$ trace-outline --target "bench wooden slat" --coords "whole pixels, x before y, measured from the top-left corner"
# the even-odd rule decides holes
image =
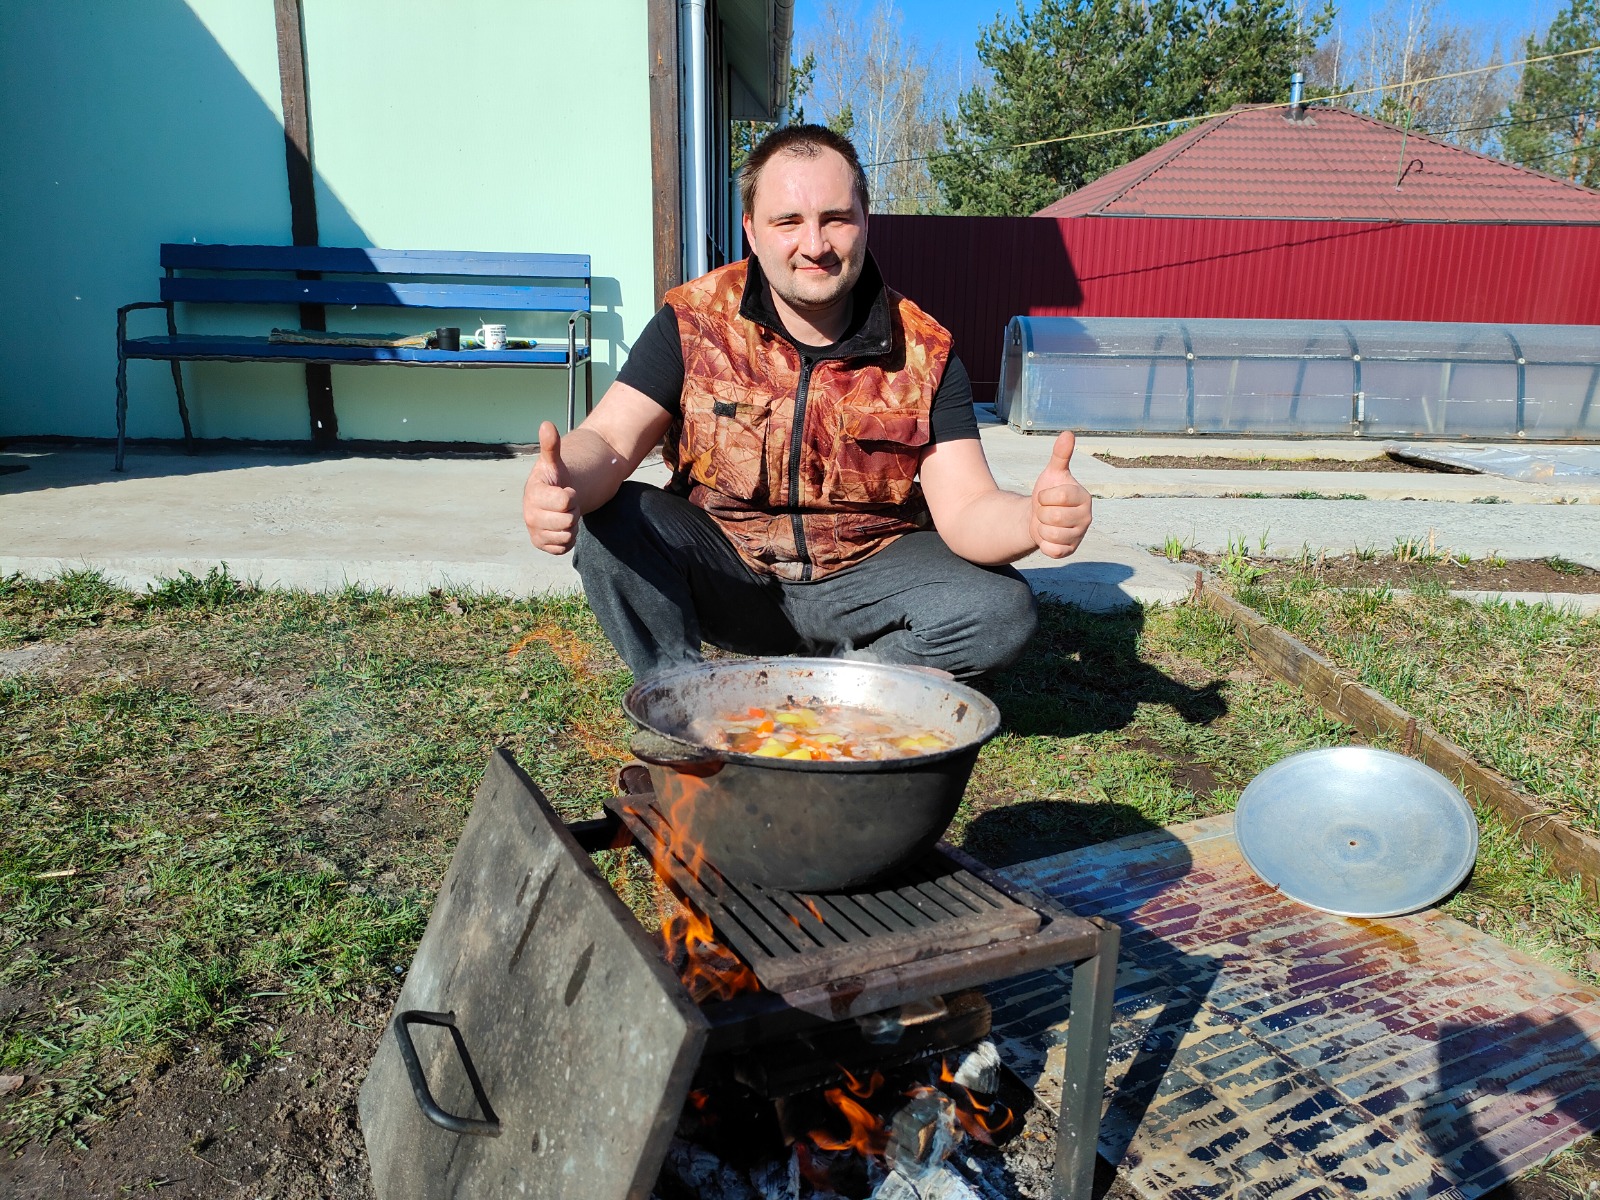
[[[166,275],[159,282],[160,303],[138,302],[118,307],[117,436],[116,469],[122,470],[126,436],[127,362],[140,359],[170,362],[186,444],[193,439],[179,362],[206,360],[365,365],[378,364],[464,368],[495,366],[565,368],[568,431],[578,422],[577,372],[584,368],[584,412],[592,410],[591,260],[589,255],[507,253],[433,250],[399,251],[376,248],[162,243],[158,254]],[[262,336],[182,334],[176,326],[178,304],[291,305],[318,312],[316,307],[456,310],[481,320],[492,314],[520,312],[558,313],[569,316],[566,344],[497,351],[439,351],[416,346],[360,346],[272,341]],[[135,309],[166,308],[167,337],[128,337],[127,319]]]
[[[372,248],[202,244],[178,243],[160,245],[160,263],[165,268],[182,270],[313,271],[344,274],[359,274],[492,276],[560,279],[590,279],[592,257],[585,255],[418,250],[414,251]]]
[[[566,346],[529,349],[443,351],[423,348],[326,345],[303,343],[271,343],[267,338],[231,335],[188,335],[161,336],[127,339],[122,346],[127,359],[202,361],[264,361],[350,363],[408,363],[464,367],[567,365]],[[580,364],[589,359],[589,348],[576,346],[576,362]]]
[[[160,280],[160,295],[162,300],[201,303],[314,304],[341,306],[418,307],[426,308],[569,312],[589,308],[588,289],[536,286],[420,283],[337,280],[172,277]]]

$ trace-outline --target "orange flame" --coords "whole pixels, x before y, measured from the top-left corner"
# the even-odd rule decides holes
[[[848,1137],[841,1140],[823,1129],[812,1130],[807,1136],[820,1149],[834,1151],[852,1150],[863,1155],[882,1156],[888,1147],[889,1130],[879,1119],[842,1088],[831,1088],[824,1091],[825,1099],[844,1117],[849,1129]]]
[[[662,925],[663,951],[668,963],[682,961],[679,978],[697,1003],[710,999],[725,1000],[746,992],[758,991],[761,985],[752,971],[734,952],[716,940],[713,925],[704,915],[686,906]],[[660,798],[670,809],[664,852],[680,861],[698,879],[705,863],[703,847],[690,836],[688,817],[698,794],[705,784],[695,776],[674,772],[666,795]],[[671,881],[667,865],[651,857],[657,874],[663,883]]]
[[[870,1098],[884,1084],[884,1077],[881,1071],[874,1070],[865,1082],[860,1081],[847,1069],[841,1066],[839,1068],[846,1078],[846,1085],[853,1094],[863,1099]]]
[[[946,1091],[956,1102],[956,1117],[964,1132],[977,1140],[990,1145],[995,1144],[995,1135],[1007,1128],[1014,1119],[1014,1112],[997,1100],[985,1105],[964,1085],[956,1082],[947,1060],[941,1059],[940,1077]]]
[[[760,985],[753,973],[733,952],[715,940],[713,926],[698,913],[685,909],[672,917],[663,926],[664,949],[669,962],[677,961],[681,952],[683,959],[679,972],[681,980],[697,1003],[708,999],[726,1000],[745,992],[758,990]]]

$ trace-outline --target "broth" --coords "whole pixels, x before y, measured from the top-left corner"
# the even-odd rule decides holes
[[[753,707],[715,722],[705,740],[713,748],[742,754],[802,761],[868,761],[911,757],[951,749],[956,739],[942,732],[928,730],[877,712],[837,705],[790,704],[769,709]]]

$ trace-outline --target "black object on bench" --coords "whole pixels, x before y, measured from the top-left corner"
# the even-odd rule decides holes
[[[592,405],[590,256],[584,255],[526,254],[293,246],[204,245],[161,244],[160,301],[129,304],[118,308],[117,441],[116,470],[123,467],[127,407],[126,362],[130,359],[165,360],[171,363],[186,445],[193,443],[179,362],[185,361],[233,361],[464,367],[564,367],[568,377],[567,429],[576,423],[576,371],[584,367],[586,413]],[[311,305],[567,313],[567,344],[520,349],[446,351],[426,348],[273,342],[264,336],[179,334],[174,305],[181,304]],[[128,338],[127,313],[146,308],[163,308],[167,318],[167,335]],[[489,283],[441,281],[441,277],[490,277]],[[580,319],[585,327],[581,344],[575,330]]]

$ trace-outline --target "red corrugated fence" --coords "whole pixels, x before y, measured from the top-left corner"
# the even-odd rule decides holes
[[[1284,220],[1078,217],[1065,219],[875,215],[870,220],[870,243],[887,281],[948,326],[983,399],[997,381],[1004,325],[1015,315],[1224,317],[1600,324],[1600,225],[1486,225]]]

